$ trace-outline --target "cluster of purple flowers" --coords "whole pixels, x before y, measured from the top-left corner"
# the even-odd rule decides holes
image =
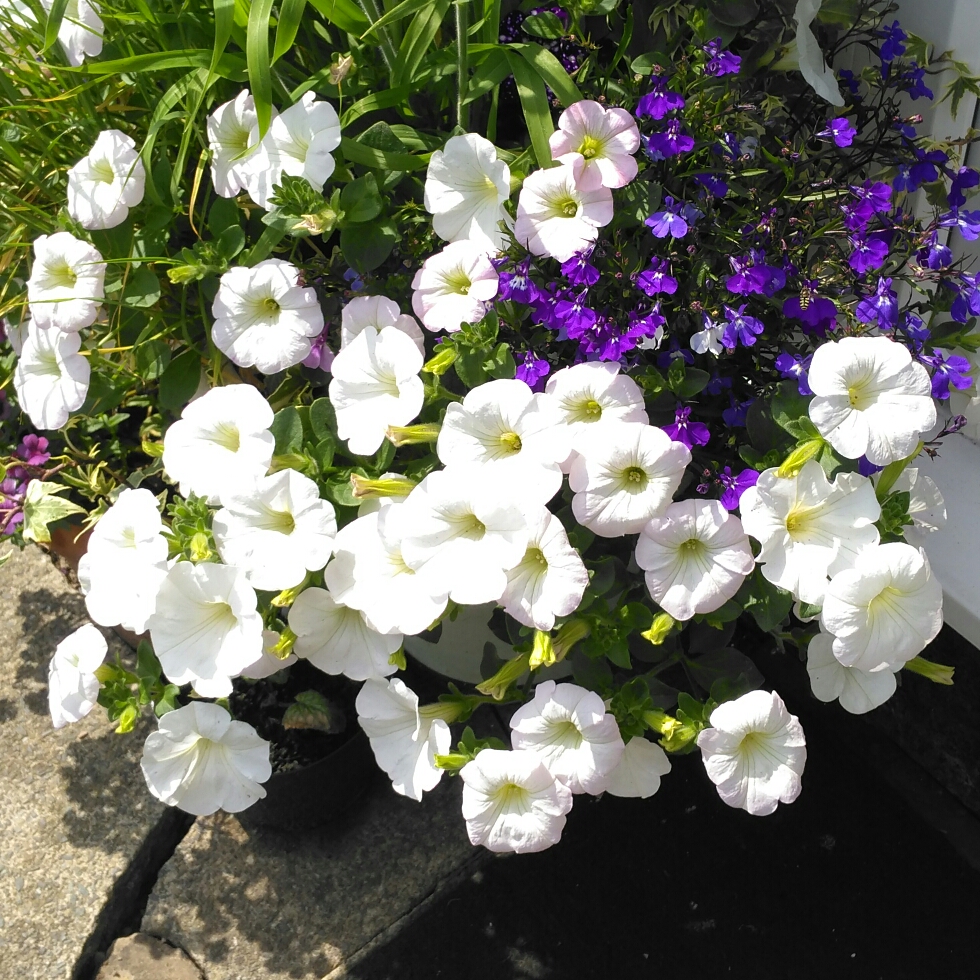
[[[52,457],[48,451],[49,443],[45,437],[31,433],[24,436],[13,455],[23,463],[8,467],[6,474],[0,485],[0,534],[10,536],[24,520],[23,508],[28,484],[36,477],[43,466]]]

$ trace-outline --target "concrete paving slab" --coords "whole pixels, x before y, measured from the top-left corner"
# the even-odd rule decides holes
[[[140,933],[115,940],[109,954],[98,975],[96,980],[202,980],[202,974],[184,952],[156,938]]]
[[[151,895],[142,929],[184,948],[210,980],[318,980],[418,906],[438,888],[485,860],[486,852],[470,847],[460,813],[461,781],[447,778],[419,804],[397,795],[380,779],[356,807],[331,825],[294,835],[272,829],[247,826],[247,812],[239,819],[225,814],[198,820],[163,870]]]
[[[0,572],[0,976],[30,980],[67,980],[98,923],[103,907],[165,810],[146,793],[138,765],[143,739],[139,732],[117,737],[98,707],[83,721],[55,732],[47,708],[47,666],[57,643],[86,619],[83,600],[38,547],[16,552]]]

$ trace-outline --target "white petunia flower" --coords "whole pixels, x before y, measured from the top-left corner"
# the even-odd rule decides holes
[[[908,457],[916,448],[921,434],[935,426],[937,416],[928,373],[923,365],[913,360],[907,347],[886,337],[848,337],[822,344],[814,353],[808,375],[808,383],[815,396],[809,404],[809,415],[821,435],[844,457],[854,460],[866,455],[869,461],[880,466]]]
[[[544,507],[528,508],[526,515],[529,534],[527,548],[521,561],[507,573],[507,586],[498,603],[518,622],[545,632],[553,628],[557,617],[570,615],[578,607],[589,581],[588,573],[578,551],[571,546],[561,520]]]
[[[69,64],[75,67],[81,66],[86,57],[95,57],[102,53],[103,46],[104,24],[100,16],[100,6],[92,0],[68,0],[58,34],[58,38]],[[54,0],[40,0],[42,6],[48,13],[52,9]]]
[[[854,565],[858,555],[879,542],[879,533],[874,524],[880,516],[880,508],[871,481],[855,473],[839,473],[831,485],[819,463],[811,459],[795,476],[780,479],[777,469],[768,469],[761,474],[756,485],[744,491],[738,503],[745,532],[760,542],[762,549],[758,558],[763,576],[771,583],[790,592],[805,603],[820,605],[826,590],[828,577]]]
[[[351,452],[360,455],[370,455],[377,451],[384,440],[389,426],[405,426],[415,418],[423,406],[424,386],[419,374],[423,365],[423,356],[411,338],[396,327],[386,327],[379,331],[372,327],[366,327],[336,355],[331,367],[332,377],[327,393],[336,412],[338,436],[347,441]]]
[[[507,218],[503,205],[510,195],[510,170],[506,163],[497,159],[497,150],[490,141],[474,132],[450,137],[443,150],[433,151],[428,166],[424,190],[424,206],[433,216],[432,223],[435,234],[450,242],[468,239],[488,251],[497,251],[503,246],[504,236],[497,225]]]
[[[434,756],[448,754],[451,748],[451,733],[446,721],[437,717],[426,717],[420,713],[418,696],[399,679],[385,680],[369,678],[358,693],[355,704],[359,724],[368,737],[378,765],[390,777],[395,792],[419,802],[424,792],[434,789],[442,777],[444,771],[436,767]]]
[[[86,716],[95,706],[101,686],[94,672],[103,664],[108,648],[105,638],[97,628],[90,624],[84,624],[59,643],[49,665],[48,678],[48,696],[49,708],[54,728],[59,729]]]
[[[331,104],[325,101],[317,101],[313,92],[306,92],[299,101],[272,119],[268,130],[251,159],[245,176],[249,195],[256,204],[268,210],[274,186],[280,184],[284,174],[305,179],[315,189],[320,190],[336,168],[332,153],[342,143],[339,117]],[[259,125],[255,122],[251,139],[257,140]]]
[[[243,89],[236,98],[218,107],[207,119],[207,130],[211,155],[211,170],[215,193],[226,198],[233,198],[246,188],[253,166],[255,153],[259,144],[257,138],[257,120],[253,97],[248,89]]]
[[[648,423],[641,389],[632,378],[620,374],[620,365],[615,362],[589,361],[559,370],[549,378],[545,391],[555,402],[571,432],[573,443],[595,424],[613,421]]]
[[[314,666],[328,674],[343,674],[353,680],[365,680],[371,677],[386,676],[395,672],[398,667],[390,662],[390,656],[398,651],[402,643],[402,634],[395,632],[384,634],[378,633],[367,624],[363,613],[340,603],[326,590],[318,588],[307,588],[299,595],[290,609],[288,617],[289,626],[297,636],[293,649],[298,657],[309,660]]]
[[[664,750],[658,745],[640,736],[634,736],[626,743],[624,751],[617,766],[608,774],[603,785],[603,791],[617,797],[645,799],[653,795],[660,789],[661,777],[671,772],[671,764]]]
[[[463,240],[451,243],[425,261],[413,279],[413,310],[429,331],[445,330],[450,333],[458,332],[464,323],[477,323],[485,315],[489,301],[497,295],[499,276],[485,249],[477,243]]]
[[[65,425],[71,414],[81,408],[87,396],[90,379],[89,359],[79,354],[81,339],[79,333],[65,333],[52,329],[40,329],[32,322],[14,373],[14,384],[20,405],[37,429],[58,429]]]
[[[774,812],[780,802],[791,803],[799,796],[806,757],[805,737],[798,718],[790,714],[778,693],[755,690],[715,708],[709,719],[710,727],[699,733],[697,741],[709,779],[715,784],[720,798],[730,806],[743,809],[753,815],[766,815]]]
[[[614,211],[611,191],[606,187],[586,191],[579,186],[578,181],[586,162],[578,158],[574,164],[535,171],[525,179],[519,196],[514,237],[535,255],[550,256],[561,262],[567,261],[590,246],[598,238],[598,229],[611,222]]]
[[[459,771],[464,784],[462,811],[472,845],[481,845],[494,852],[534,853],[558,843],[573,801],[572,792],[551,774],[535,752],[485,749]]]
[[[410,315],[401,313],[397,304],[387,297],[380,295],[359,296],[352,299],[344,306],[341,316],[341,349],[345,347],[368,326],[374,327],[379,332],[386,327],[394,327],[410,337],[424,356],[424,336],[415,318]]]
[[[536,686],[533,699],[515,712],[510,721],[513,748],[531,751],[539,755],[549,772],[576,794],[602,792],[606,779],[619,763],[625,748],[615,717],[607,712],[601,697],[596,693],[571,683],[558,684],[554,681],[543,681]]]
[[[401,540],[401,552],[406,564],[420,572],[434,595],[448,594],[457,603],[474,605],[497,600],[507,588],[507,572],[519,563],[525,554],[528,540],[528,530],[519,488],[488,479],[483,468],[461,466],[431,473],[413,490],[403,504],[388,509],[385,514],[387,530]]]
[[[299,586],[308,572],[322,569],[331,555],[337,530],[335,511],[331,502],[321,499],[315,482],[293,469],[287,469],[261,478],[254,484],[223,494],[222,507],[213,518],[213,531],[215,543],[223,561],[244,570],[253,588],[276,591]]]
[[[368,625],[379,632],[414,635],[429,629],[445,610],[448,600],[448,590],[433,593],[427,580],[406,564],[401,553],[400,541],[388,531],[387,512],[378,511],[358,518],[343,527],[336,537],[334,557],[324,572],[325,584],[336,601],[362,612]]]
[[[517,379],[498,379],[484,383],[469,391],[461,403],[449,403],[438,437],[437,454],[445,466],[476,464],[491,478],[519,485],[527,502],[545,504],[560,490],[562,483],[561,463],[570,455],[571,447],[569,431],[553,399],[547,395],[533,392],[524,381]]]
[[[662,429],[645,424],[620,422],[590,430],[577,440],[575,447],[578,454],[571,466],[569,484],[575,495],[571,506],[576,520],[601,537],[611,537],[640,532],[649,520],[666,510],[691,458],[690,450],[681,443],[672,441]]]
[[[323,330],[324,318],[314,288],[300,285],[300,269],[282,259],[266,259],[249,268],[237,266],[221,276],[219,288],[212,307],[213,316],[212,337],[216,346],[238,366],[253,367],[266,374],[276,373],[301,362],[310,354],[313,339]]]
[[[124,489],[115,502],[101,517],[94,528],[78,567],[78,575],[90,617],[101,626],[121,625],[137,634],[144,633],[148,619],[155,609],[157,593],[167,572],[168,546],[157,500],[148,489]]]
[[[97,230],[114,228],[126,221],[130,209],[142,202],[145,185],[145,170],[133,139],[119,130],[111,129],[100,133],[89,154],[68,171],[67,207],[70,215],[86,229]]]
[[[36,326],[68,332],[75,332],[92,324],[96,320],[104,298],[104,283],[106,265],[100,252],[87,242],[78,239],[67,232],[59,232],[52,235],[41,235],[33,244],[35,258],[30,278],[27,283],[28,300],[32,318]]]
[[[930,534],[946,526],[947,516],[944,498],[933,480],[915,467],[906,467],[893,484],[892,492],[908,492],[910,497],[908,512],[914,524],[905,526],[903,530],[907,542],[915,546],[924,545]]]
[[[253,680],[259,680],[270,676],[290,666],[299,659],[293,652],[286,657],[282,659],[270,650],[281,640],[281,634],[271,630],[263,630],[263,651],[253,662],[243,669],[240,676]]]
[[[193,494],[206,497],[212,505],[220,502],[223,490],[232,492],[265,475],[271,462],[276,441],[270,431],[274,416],[272,409],[259,391],[250,385],[242,384],[212,389],[186,406],[180,419],[167,430],[164,440],[163,466],[170,478],[180,484],[180,492],[185,497]]]
[[[837,699],[845,710],[853,714],[863,714],[881,705],[895,693],[897,686],[895,674],[888,670],[870,672],[841,664],[834,655],[833,648],[834,638],[830,633],[822,632],[810,640],[807,649],[807,668],[813,693],[820,701],[829,702]]]
[[[192,683],[196,692],[203,697],[217,698],[229,695],[232,690],[232,679],[256,661],[263,650],[262,619],[257,610],[257,598],[242,569],[210,562],[195,564],[180,560],[170,569],[160,587],[155,610],[147,622],[155,652],[168,679],[178,685]]]
[[[0,326],[11,348],[18,357],[22,354],[23,347],[33,322],[32,316],[28,315],[17,320],[8,317],[0,318]]]
[[[676,620],[689,620],[695,615],[714,611],[734,596],[755,564],[750,544],[740,521],[718,501],[690,499],[671,504],[662,516],[652,518],[643,528],[635,552],[636,563],[645,571],[645,582],[652,598]]]
[[[158,729],[147,737],[141,761],[141,768],[150,792],[164,803],[199,816],[209,815],[220,809],[230,813],[240,812],[267,795],[262,783],[271,777],[270,743],[259,737],[252,725],[234,720],[221,705],[196,701],[165,714],[158,720]]]
[[[797,25],[796,42],[800,70],[807,82],[821,98],[836,106],[844,106],[844,100],[840,93],[835,74],[827,65],[816,37],[810,27],[816,17],[824,0],[798,0],[794,15]]]
[[[942,587],[932,572],[924,551],[903,543],[889,543],[861,552],[852,567],[835,575],[828,587],[820,618],[821,626],[834,635],[833,653],[844,666],[871,672],[897,670],[919,653],[936,637],[942,625]]]
[[[573,164],[582,161],[582,166],[577,178],[578,188],[583,191],[595,191],[601,188],[622,188],[637,176],[638,166],[634,156],[640,144],[638,127],[631,113],[621,108],[606,108],[596,101],[583,100],[573,104],[563,111],[559,119],[558,128],[549,138],[552,157],[564,164]]]

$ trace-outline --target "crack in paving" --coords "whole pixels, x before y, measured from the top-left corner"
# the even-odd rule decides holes
[[[146,837],[124,871],[116,881],[77,959],[72,974],[72,980],[93,980],[114,940],[139,931],[141,921],[151,893],[161,870],[195,822],[194,816],[174,808],[165,811]]]

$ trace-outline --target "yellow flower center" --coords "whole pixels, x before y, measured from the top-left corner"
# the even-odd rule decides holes
[[[601,141],[592,135],[585,135],[577,151],[587,160],[592,159],[600,155],[603,145]]]
[[[90,174],[96,180],[103,183],[112,184],[116,178],[115,172],[107,159],[103,158],[92,162],[90,166]]]
[[[531,547],[527,549],[524,558],[524,562],[531,564],[536,564],[545,570],[549,565],[542,551],[538,548]]]
[[[522,442],[520,436],[514,432],[511,431],[500,434],[499,441],[504,449],[508,454],[515,454],[520,452],[522,448]]]
[[[240,433],[236,426],[229,423],[221,423],[216,428],[212,437],[212,441],[232,453],[238,453],[240,446]]]
[[[444,276],[444,282],[448,291],[463,295],[467,295],[472,285],[472,281],[466,272],[460,267],[449,271]]]
[[[623,473],[623,481],[626,488],[631,491],[637,491],[645,488],[647,481],[647,474],[640,466],[629,466]]]
[[[787,532],[794,540],[808,533],[813,518],[819,508],[800,506],[795,506],[786,514],[785,525]]]
[[[273,317],[278,315],[281,311],[281,307],[275,298],[270,296],[262,299],[259,304],[260,309],[266,316]]]

